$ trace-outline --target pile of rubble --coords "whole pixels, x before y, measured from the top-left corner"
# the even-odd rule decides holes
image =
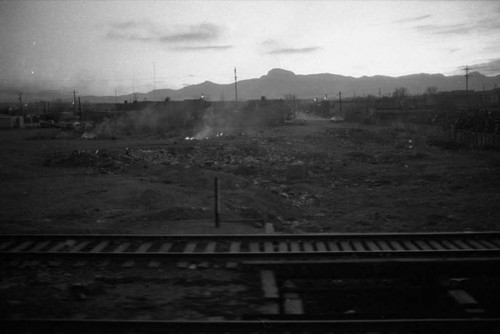
[[[285,183],[301,182],[318,175],[332,171],[331,161],[333,157],[329,155],[317,160],[314,155],[312,159],[301,160],[300,152],[296,146],[295,138],[282,137],[278,136],[274,139],[253,137],[250,141],[228,141],[224,142],[208,140],[198,141],[181,141],[161,149],[131,149],[127,148],[119,152],[106,150],[76,150],[65,156],[59,156],[47,160],[44,164],[72,167],[85,167],[97,169],[100,173],[123,173],[132,165],[138,162],[149,166],[168,166],[185,169],[207,169],[241,175],[249,177],[252,183],[278,195],[284,201],[295,207],[302,207],[316,205],[319,200],[318,195],[304,191],[296,191],[281,185]],[[282,141],[286,147],[281,146]]]
[[[75,150],[68,156],[61,157],[59,154],[44,161],[44,165],[56,165],[70,167],[87,167],[96,168],[103,173],[117,173],[122,171],[134,161],[134,158],[125,153],[126,154],[118,154],[105,150],[88,151],[84,150]]]
[[[317,194],[313,194],[309,192],[305,191],[300,191],[294,190],[289,187],[285,185],[268,185],[267,187],[269,191],[278,195],[283,199],[289,202],[294,206],[299,208],[305,206],[309,206],[317,204],[321,198],[321,195]]]
[[[187,169],[196,168],[200,168],[221,171],[230,171],[236,167],[267,168],[272,167],[276,167],[294,163],[297,160],[292,153],[281,150],[273,146],[267,145],[261,141],[245,145],[223,145],[207,141],[199,142],[194,142],[190,141],[188,145],[180,145],[171,147],[167,150],[163,149],[159,150],[127,150],[127,156],[133,159],[147,162],[153,164],[160,164],[168,166],[181,166]]]

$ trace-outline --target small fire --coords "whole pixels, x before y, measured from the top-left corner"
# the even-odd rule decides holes
[[[199,138],[195,137],[191,137],[187,136],[189,137],[185,137],[185,140],[189,141],[196,140],[204,140],[202,139],[208,140],[209,138],[210,137]]]
[[[207,140],[211,137],[208,136],[202,137],[198,135],[196,136],[191,137],[189,136],[185,137],[185,140],[189,141],[196,140],[203,140],[203,139]],[[216,137],[221,137],[225,134],[222,132],[216,134]]]

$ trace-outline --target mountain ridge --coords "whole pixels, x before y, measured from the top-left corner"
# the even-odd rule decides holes
[[[299,99],[309,99],[326,96],[337,99],[339,91],[345,97],[373,95],[390,95],[398,87],[406,87],[411,94],[422,94],[427,87],[434,86],[440,91],[465,90],[465,75],[447,76],[440,73],[419,73],[395,77],[382,75],[356,77],[327,73],[305,74],[296,74],[289,70],[274,68],[261,77],[242,80],[237,82],[238,94],[238,99],[243,100],[260,99],[263,95],[268,99],[278,99],[283,98],[287,95],[294,95]],[[224,84],[218,84],[207,80],[201,83],[190,85],[176,90],[172,89],[158,89],[144,93],[134,93],[138,101],[151,100],[163,101],[167,97],[173,100],[196,99],[202,96],[210,100],[234,100],[235,94],[234,83]],[[500,85],[500,75],[489,77],[477,72],[472,72],[469,81],[469,90],[475,90],[492,89]],[[103,96],[88,95],[80,97],[82,102],[99,103],[114,103],[116,96]],[[40,93],[31,99],[45,100],[56,99],[57,93],[53,91],[47,94]],[[117,103],[129,102],[133,101],[133,94],[124,94],[116,97]],[[61,93],[59,98],[66,100],[71,99],[66,93]]]
[[[440,73],[426,73],[412,74],[396,77],[380,75],[372,76],[354,77],[328,73],[304,74],[297,74],[288,70],[274,68],[264,75],[258,78],[242,80],[237,83],[238,91],[238,99],[244,100],[259,99],[263,96],[269,99],[276,99],[283,98],[287,95],[294,95],[300,99],[312,99],[326,95],[334,99],[340,90],[344,97],[372,95],[390,95],[398,87],[406,87],[412,94],[422,94],[428,86],[436,86],[439,91],[465,90],[465,76],[446,76]],[[156,90],[156,96],[163,95],[174,100],[191,99],[203,96],[211,100],[233,100],[235,95],[234,83],[226,84],[217,84],[206,80],[204,83],[187,86],[178,90]],[[500,85],[500,75],[489,77],[476,72],[471,74],[469,81],[469,89],[474,90],[493,89],[495,84]],[[140,100],[146,99],[151,100],[153,96],[153,91],[140,95]]]

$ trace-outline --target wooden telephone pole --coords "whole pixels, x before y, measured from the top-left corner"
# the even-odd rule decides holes
[[[80,122],[82,119],[82,111],[80,97],[78,97],[78,111]]]
[[[23,115],[23,106],[22,97],[23,93],[19,93],[18,95],[19,105],[19,115]]]
[[[340,116],[343,116],[342,111],[342,102],[341,95],[341,91],[339,91],[339,102],[340,112]]]
[[[234,67],[234,72],[235,88],[235,101],[238,101],[237,84],[237,74],[236,67]]]
[[[73,90],[73,98],[74,114],[75,118],[77,115],[77,109],[76,94],[77,93],[79,93],[75,91],[77,90]]]
[[[155,62],[153,62],[153,101],[156,101],[156,87],[155,70]]]
[[[469,71],[472,69],[467,66],[469,65],[466,65],[465,70],[466,87],[466,94],[468,94],[468,81],[470,76]]]

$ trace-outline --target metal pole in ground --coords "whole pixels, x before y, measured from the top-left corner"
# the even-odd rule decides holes
[[[219,192],[219,181],[217,177],[214,180],[214,215],[215,227],[218,228],[220,227],[220,222],[219,211],[220,207]]]

